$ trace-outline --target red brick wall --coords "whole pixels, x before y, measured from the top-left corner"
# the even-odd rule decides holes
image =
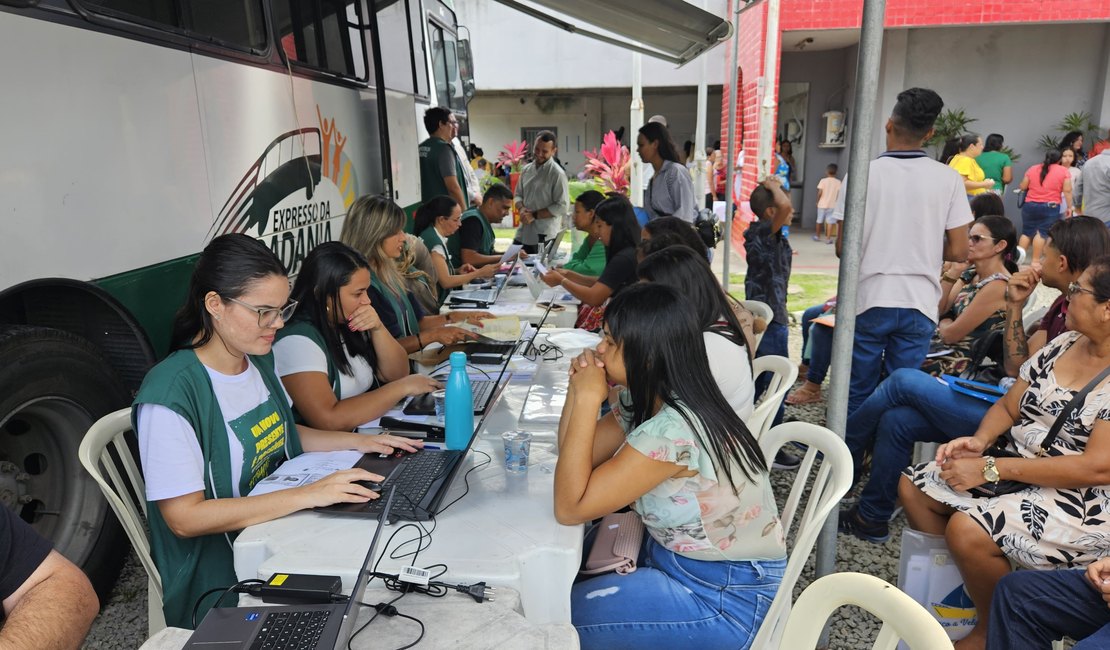
[[[908,27],[1056,22],[1083,22],[1104,21],[1110,19],[1110,0],[933,0],[926,2],[919,0],[886,0],[885,25],[889,27]],[[781,24],[784,31],[801,30],[860,28],[863,0],[781,0]]]

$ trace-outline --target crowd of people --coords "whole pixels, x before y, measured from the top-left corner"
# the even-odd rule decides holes
[[[351,205],[338,241],[322,243],[308,254],[292,287],[286,270],[268,246],[244,234],[221,235],[204,247],[173,325],[171,354],[149,372],[134,400],[133,418],[146,485],[152,553],[162,579],[166,623],[187,628],[215,601],[204,594],[236,582],[231,543],[240,529],[308,508],[380,498],[367,484],[385,479],[361,469],[341,470],[313,484],[250,497],[251,489],[283,462],[306,451],[418,452],[422,442],[353,432],[406,397],[439,389],[437,380],[414,372],[408,356],[433,343],[451,345],[476,336],[458,325],[492,317],[485,311],[439,310],[449,290],[494,274],[501,258],[492,229],[514,207],[522,217],[514,240],[532,255],[542,240],[571,225],[587,237],[571,258],[542,277],[581,301],[578,326],[600,332],[601,343],[572,360],[566,403],[559,423],[553,513],[561,524],[588,524],[632,504],[647,529],[635,573],[584,578],[572,587],[571,615],[583,647],[682,646],[749,648],[783,577],[787,550],[766,462],[748,422],[768,377],[752,377],[752,358],[789,354],[786,297],[793,252],[783,227],[791,221],[790,151],[779,145],[780,168],[752,191],[749,203],[756,218],[744,235],[748,266],[744,293],[770,307],[772,318],[762,323],[723,290],[710,269],[707,247],[691,224],[697,201],[687,169],[662,122],[651,120],[637,134],[637,151],[654,170],[644,199],[650,219],[642,228],[625,196],[586,191],[571,202],[552,133],[539,133],[515,192],[495,183],[479,196],[453,141],[457,126],[449,110],[436,108],[424,115],[429,137],[420,147],[423,199],[410,225],[403,209],[387,197],[361,197]],[[1098,166],[1110,157],[1084,154],[1076,138],[1025,172],[1021,235],[1035,247],[1020,265],[1018,233],[997,197],[1013,179],[1000,137],[962,137],[947,165],[922,150],[944,103],[934,91],[913,87],[901,93],[885,126],[887,151],[870,163],[848,411],[847,441],[862,488],[841,514],[841,532],[883,542],[899,499],[914,530],[945,536],[980,618],[958,649],[1011,648],[1019,628],[1023,639],[1097,634],[1110,617],[1104,605],[1110,469],[1102,448],[1110,445],[1110,388],[1102,383],[1110,358],[1110,233],[1100,218],[1080,215],[1072,206],[1100,205]],[[36,591],[61,580],[70,591],[84,589],[65,562],[30,541],[5,576],[6,634]],[[818,400],[828,364],[828,326],[816,321],[835,308],[835,298],[804,315],[806,381],[786,402]],[[835,226],[845,212],[835,165],[821,184],[822,239],[843,245]],[[1009,387],[994,405],[953,391],[935,375],[972,377]],[[1023,306],[1041,283],[1062,292],[1032,333],[1023,326]],[[1043,594],[1081,594],[1084,614],[1033,607]],[[942,443],[934,461],[910,467],[913,444],[919,441]],[[974,490],[1019,480],[1014,491],[978,497]],[[27,538],[17,521],[0,533]],[[586,527],[587,555],[597,529]]]

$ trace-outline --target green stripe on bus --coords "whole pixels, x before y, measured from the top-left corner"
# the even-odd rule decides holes
[[[98,279],[95,283],[121,302],[124,306],[138,321],[145,331],[159,359],[168,354],[174,314],[184,304],[189,281],[199,253]]]

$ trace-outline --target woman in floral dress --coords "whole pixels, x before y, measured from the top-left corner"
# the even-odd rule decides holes
[[[596,352],[586,351],[572,363],[569,389],[559,428],[559,457],[555,472],[554,510],[557,521],[568,525],[588,522],[632,504],[647,529],[636,570],[628,575],[606,574],[577,583],[572,590],[571,613],[583,648],[749,648],[780,585],[786,563],[784,538],[764,459],[756,441],[721,392],[711,373],[700,323],[689,299],[670,286],[649,282],[630,286],[613,299],[605,313],[604,337]],[[613,410],[599,421],[597,415],[608,394],[608,382],[625,386]]]
[[[1072,413],[1043,458],[1037,452],[1056,418],[1073,396],[1110,365],[1110,256],[1095,261],[1069,288],[1070,302],[1066,317],[1070,332],[1058,337],[1023,364],[1017,382],[987,413],[974,436],[956,439],[938,448],[936,461],[906,469],[898,490],[912,529],[945,536],[978,612],[979,621],[969,636],[955,645],[960,650],[984,648],[994,585],[1011,570],[1010,561],[1032,570],[1082,566],[1110,553],[1110,388],[1104,380],[1087,395],[1083,404]],[[968,490],[994,480],[1017,480],[1031,484],[1021,491],[990,498],[973,498]],[[986,450],[1008,432],[1021,458],[991,458]]]

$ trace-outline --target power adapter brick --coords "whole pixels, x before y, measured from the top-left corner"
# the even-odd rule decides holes
[[[275,604],[321,604],[340,601],[345,597],[341,594],[342,582],[339,576],[303,574],[275,573],[263,585],[252,585],[246,590],[249,594],[259,597],[265,602]]]

